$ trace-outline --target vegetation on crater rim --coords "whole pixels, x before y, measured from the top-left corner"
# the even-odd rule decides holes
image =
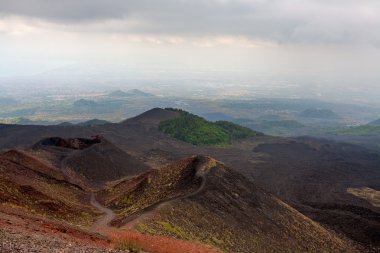
[[[181,113],[179,117],[161,122],[159,126],[159,130],[175,138],[194,145],[229,145],[234,140],[262,135],[262,133],[256,132],[248,128],[226,121],[209,122],[203,118],[182,110],[172,109],[170,108],[166,110],[175,110]]]

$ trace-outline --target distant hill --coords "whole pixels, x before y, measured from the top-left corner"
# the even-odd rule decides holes
[[[90,126],[101,125],[108,124],[111,122],[104,120],[97,119],[94,119],[90,120],[83,122],[77,124],[77,125],[82,126]]]
[[[13,105],[17,103],[17,100],[14,99],[9,97],[0,97],[0,105]]]
[[[127,124],[146,124],[157,125],[157,126],[163,121],[172,119],[176,118],[180,116],[180,112],[179,111],[163,109],[161,108],[154,108],[141,114],[137,116],[126,120],[120,123]]]
[[[340,135],[359,136],[380,136],[380,124],[379,126],[375,125],[364,125],[362,126],[352,127],[340,129],[332,133]]]
[[[306,126],[297,121],[293,120],[269,120],[253,119],[255,120],[247,119],[235,119],[234,122],[254,130],[262,132],[266,134],[272,135],[287,136],[292,135],[298,133],[298,130]]]
[[[298,115],[305,118],[325,119],[338,119],[340,118],[337,114],[332,111],[328,109],[321,109],[315,108],[311,108],[303,111]]]
[[[122,103],[117,101],[109,100],[98,100],[96,101],[88,99],[79,99],[73,103],[70,113],[92,113],[97,114],[102,113],[116,113],[114,112],[121,109]]]
[[[210,122],[200,117],[182,110],[170,109],[166,109],[178,112],[180,116],[176,118],[161,122],[159,126],[160,131],[170,135],[175,138],[196,145],[228,145],[234,140],[250,137],[257,136],[262,134],[245,127],[226,121],[222,121]]]
[[[206,113],[201,115],[201,116],[210,121],[233,121],[234,119],[234,117],[228,115],[220,112],[214,112],[210,113]]]
[[[73,126],[74,124],[70,122],[62,122],[56,125],[60,126]]]
[[[54,123],[52,122],[41,120],[33,120],[23,117],[17,117],[15,118],[10,118],[0,119],[0,123],[5,124],[10,124],[27,125],[49,125]]]
[[[12,124],[29,125],[35,124],[37,123],[27,118],[22,117],[18,117],[16,118],[12,118],[0,119],[0,122],[6,124]]]
[[[368,125],[373,126],[380,126],[380,119],[373,121],[369,123],[368,124]]]
[[[137,89],[133,89],[131,90],[126,91],[118,90],[114,91],[108,94],[108,96],[113,97],[148,97],[152,97],[155,95],[148,93],[147,93]]]
[[[75,101],[73,105],[76,107],[90,107],[95,106],[98,104],[95,101],[86,99],[80,99],[76,101]]]

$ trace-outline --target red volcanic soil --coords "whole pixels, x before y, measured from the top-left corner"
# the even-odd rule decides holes
[[[166,237],[160,236],[151,236],[133,233],[127,232],[115,232],[111,237],[114,244],[116,244],[121,241],[126,240],[134,242],[142,247],[144,251],[152,253],[177,253],[181,252],[185,253],[222,253],[222,252],[210,246],[202,245],[198,243],[174,239]]]
[[[121,241],[126,240],[135,242],[143,248],[143,252],[156,253],[222,253],[219,250],[194,242],[180,240],[159,236],[151,236],[120,231],[114,231],[112,235],[108,237],[93,233],[58,222],[49,220],[42,217],[26,214],[20,210],[2,206],[0,204],[0,238],[5,245],[9,239],[8,237],[15,237],[15,241],[10,242],[13,243],[17,242],[16,248],[6,248],[9,249],[22,249],[27,251],[28,247],[34,247],[37,239],[38,241],[38,247],[42,247],[40,252],[47,252],[49,245],[54,245],[66,252],[66,250],[76,249],[70,252],[83,252],[75,250],[91,250],[86,252],[122,252],[117,250],[109,250]],[[7,237],[3,241],[1,233],[7,233]],[[2,246],[0,244],[0,252],[3,252]],[[38,252],[39,248],[35,251],[30,252]]]
[[[89,233],[82,229],[59,222],[50,220],[41,216],[28,214],[23,210],[13,207],[8,207],[0,204],[0,229],[12,234],[16,233],[26,235],[27,237],[31,235],[38,235],[43,237],[47,240],[60,240],[70,242],[74,244],[92,246],[102,248],[110,248],[110,240],[103,236]]]

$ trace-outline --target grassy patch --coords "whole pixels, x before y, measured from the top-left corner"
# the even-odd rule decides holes
[[[154,204],[183,195],[188,192],[193,192],[197,190],[201,184],[201,180],[195,176],[197,163],[198,160],[194,157],[178,161],[174,164],[165,165],[158,170],[154,170],[134,178],[133,181],[136,186],[132,188],[127,186],[132,182],[128,181],[116,185],[113,190],[111,195],[108,190],[103,192],[108,195],[104,202],[116,210],[119,217],[125,217],[137,211],[142,210]],[[118,194],[122,192],[124,194]]]
[[[187,236],[187,235],[181,228],[173,226],[173,225],[167,222],[158,222],[167,233],[171,234],[177,237],[178,238],[184,238],[188,239]]]
[[[181,113],[179,117],[161,122],[159,126],[160,131],[170,135],[175,138],[195,145],[229,145],[234,140],[250,137],[257,136],[262,134],[245,127],[240,126],[230,122],[224,121],[210,122],[198,116],[181,110],[177,111]]]

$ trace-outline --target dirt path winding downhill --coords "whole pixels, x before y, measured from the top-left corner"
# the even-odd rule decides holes
[[[196,177],[201,178],[201,183],[197,190],[188,194],[161,201],[146,208],[142,210],[132,214],[124,220],[125,224],[122,227],[118,228],[110,226],[111,221],[116,218],[116,214],[110,209],[103,206],[97,201],[94,193],[91,193],[91,205],[98,209],[100,212],[106,214],[93,224],[91,231],[100,233],[106,235],[113,231],[119,230],[121,229],[130,231],[136,227],[141,221],[154,215],[157,210],[176,201],[194,196],[198,194],[205,188],[206,182],[206,176],[208,172],[206,166],[205,161],[200,161],[204,163],[200,165],[196,173]]]
[[[208,171],[205,170],[205,165],[201,165],[199,169],[197,170],[196,175],[197,177],[201,179],[201,184],[197,190],[193,192],[186,195],[176,197],[166,200],[161,201],[146,208],[130,215],[124,222],[126,222],[124,226],[120,227],[123,229],[126,229],[130,231],[137,227],[139,223],[145,219],[146,219],[153,216],[157,210],[176,201],[194,196],[200,193],[204,188],[206,184],[206,175]]]
[[[103,213],[104,213],[104,216],[103,216],[92,225],[91,230],[91,231],[96,232],[103,234],[107,234],[113,230],[116,230],[108,224],[114,219],[115,219],[116,215],[112,210],[103,206],[96,200],[95,195],[94,193],[91,193],[91,198],[90,202],[92,206],[93,206]]]

